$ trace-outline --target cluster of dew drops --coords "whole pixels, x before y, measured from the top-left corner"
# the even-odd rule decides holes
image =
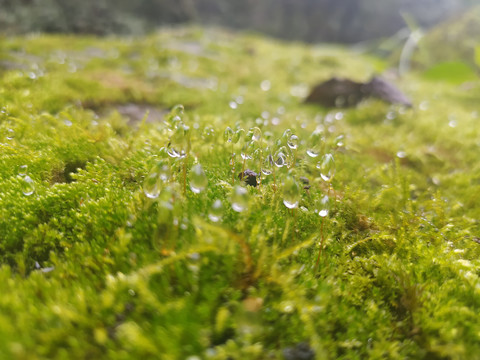
[[[28,165],[20,165],[17,170],[17,176],[20,180],[20,184],[22,193],[26,196],[30,196],[34,194],[36,189],[34,180],[28,175]],[[15,131],[11,128],[7,128],[5,135],[5,140],[8,142],[14,141],[15,137]]]
[[[289,209],[296,209],[299,205],[302,192],[297,178],[291,170],[299,160],[299,137],[288,128],[281,137],[272,142],[270,133],[264,135],[259,127],[253,127],[248,130],[241,128],[234,129],[227,127],[223,134],[223,138],[226,150],[231,152],[229,164],[232,176],[230,180],[233,186],[229,200],[231,208],[235,211],[241,213],[248,209],[249,199],[249,193],[245,186],[235,184],[235,173],[244,174],[247,161],[258,161],[257,165],[260,169],[258,176],[259,186],[263,176],[273,176],[274,180],[273,190],[276,190],[276,173],[282,168],[289,169],[287,175],[282,177],[282,194],[283,204]],[[331,205],[329,194],[331,187],[331,182],[335,174],[335,163],[333,154],[325,150],[326,146],[325,135],[322,130],[317,129],[310,136],[307,143],[306,153],[311,160],[317,161],[315,166],[321,179],[328,184],[329,193],[321,195],[315,205],[315,212],[322,218],[328,216]],[[165,120],[168,145],[163,148],[169,158],[186,163],[186,159],[190,152],[190,128],[183,120],[184,109],[182,105],[176,105]],[[144,180],[143,189],[145,196],[151,199],[156,199],[167,208],[173,208],[172,202],[176,195],[171,186],[171,169],[168,161],[160,160],[154,166]],[[195,194],[199,194],[208,187],[208,179],[202,166],[195,157],[194,165],[188,170],[189,188]],[[224,210],[223,201],[216,198],[211,205],[208,214],[209,219],[214,222],[220,221]],[[235,150],[241,146],[241,161],[237,163]],[[343,136],[339,136],[336,140],[337,147],[343,146]]]

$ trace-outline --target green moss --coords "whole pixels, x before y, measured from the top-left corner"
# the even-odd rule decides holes
[[[391,107],[377,101],[366,101],[357,108],[328,110],[301,103],[307,86],[335,75],[367,80],[383,63],[340,48],[283,43],[216,30],[185,28],[162,31],[149,37],[133,39],[44,36],[5,39],[0,46],[1,56],[17,65],[1,71],[0,100],[0,292],[0,358],[5,359],[99,358],[130,359],[142,357],[228,359],[283,359],[282,350],[306,341],[319,359],[410,358],[476,358],[480,330],[475,317],[479,310],[479,181],[478,147],[480,140],[474,90],[467,91],[447,82],[433,86],[422,74],[410,73],[398,83],[416,105],[411,109]],[[243,139],[234,144],[224,141],[223,132],[229,125],[234,131],[259,126],[263,137],[253,145],[252,159],[246,160],[245,167],[259,173],[268,148],[274,153],[281,147],[291,165],[262,178],[260,186],[247,188],[245,212],[235,212],[230,203],[234,185],[240,185]],[[307,156],[315,130],[323,134],[322,153],[333,153],[337,170],[330,184],[321,179],[317,158]],[[282,196],[287,175],[302,185],[297,209],[285,208]],[[200,162],[208,181],[208,188],[197,194],[189,189],[190,167]],[[318,216],[320,198],[329,194],[331,203],[327,218]],[[218,221],[208,215],[216,199],[224,206]],[[288,148],[286,130],[298,136],[298,149]],[[147,180],[165,171],[157,188],[148,188]],[[186,158],[171,158],[168,152],[185,150]],[[185,113],[172,108],[178,103],[185,105]],[[316,267],[320,243],[325,247]],[[231,155],[236,153],[233,177]],[[308,177],[308,187],[299,177]]]

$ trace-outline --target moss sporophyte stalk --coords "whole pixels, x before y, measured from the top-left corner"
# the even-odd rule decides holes
[[[0,359],[128,359],[149,358],[226,360],[231,359],[477,359],[480,352],[479,297],[480,176],[477,83],[457,84],[440,71],[426,56],[415,60],[415,68],[393,82],[413,100],[411,109],[369,98],[349,108],[327,108],[304,102],[310,87],[336,76],[361,83],[395,65],[387,60],[338,46],[314,46],[283,42],[219,30],[189,27],[158,30],[155,34],[134,39],[49,35],[4,37],[0,43],[0,309]],[[479,46],[476,37],[468,45]],[[443,45],[429,51],[443,51]]]

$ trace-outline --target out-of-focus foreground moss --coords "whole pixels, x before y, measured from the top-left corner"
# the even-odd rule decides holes
[[[480,359],[480,325],[477,318],[480,307],[480,181],[478,109],[480,86],[477,80],[461,86],[413,73],[394,81],[413,99],[414,108],[404,109],[369,100],[354,109],[325,109],[301,103],[309,86],[335,75],[363,81],[386,67],[381,61],[340,48],[282,43],[211,30],[181,29],[163,31],[151,37],[104,39],[40,35],[0,40],[0,359],[140,359],[291,359],[299,342],[319,359]],[[247,155],[244,167],[259,173],[265,158],[281,149],[287,164],[261,179],[261,185],[242,192],[238,175],[243,166],[242,152]],[[323,181],[316,165],[325,153],[333,154],[336,171],[330,184]],[[200,194],[190,190],[197,180],[191,168],[200,163],[209,184]],[[226,127],[245,134],[235,145],[223,138]],[[318,215],[325,194],[331,199],[327,218]],[[287,209],[282,201],[291,195],[300,201],[295,210]],[[168,156],[180,146],[188,154],[182,158]],[[250,143],[252,127],[261,129],[261,137]],[[231,208],[232,198],[244,208],[240,213]],[[315,159],[305,153],[314,147],[320,151]],[[232,187],[232,151],[236,168]],[[322,241],[324,246],[317,269],[316,262]],[[301,177],[310,180],[305,189]]]

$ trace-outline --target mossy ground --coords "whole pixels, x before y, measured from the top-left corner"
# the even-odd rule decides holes
[[[341,48],[282,43],[247,35],[189,28],[163,31],[145,38],[87,38],[37,35],[2,39],[0,46],[1,81],[0,86],[0,260],[0,358],[5,359],[136,359],[141,357],[168,359],[283,359],[283,349],[307,341],[318,359],[480,359],[480,325],[477,318],[480,307],[480,179],[478,113],[479,81],[462,86],[430,81],[413,72],[396,82],[414,101],[413,109],[400,109],[375,101],[366,101],[357,108],[330,110],[301,103],[307,87],[335,75],[364,81],[387,66],[382,61]],[[289,153],[290,168],[276,168],[276,192],[272,175],[262,178],[261,187],[248,187],[248,209],[239,213],[231,209],[232,179],[230,162],[232,146],[222,138],[227,126],[235,130],[259,127],[264,135],[254,148],[286,146],[282,134],[288,129],[300,139],[296,154]],[[323,152],[333,153],[337,169],[329,190],[315,165],[319,161],[306,155],[315,129],[324,131]],[[190,128],[182,141],[189,155],[184,159],[169,158],[165,150],[175,140],[173,115],[167,115],[177,103],[185,106],[182,122]],[[309,178],[311,187],[302,191],[299,207],[293,212],[283,205],[283,184],[303,176]],[[170,168],[170,179],[159,183],[160,197],[152,199],[145,195],[144,182],[159,163]],[[208,179],[208,187],[198,194],[184,188],[184,168],[189,182],[194,162],[202,165]],[[333,203],[323,226],[325,245],[317,271],[316,262],[322,237],[322,219],[315,211],[318,200],[328,192]],[[208,218],[210,206],[218,199],[223,203],[222,219],[215,223]],[[246,162],[246,168],[260,172],[261,151]],[[236,173],[240,172],[242,139],[232,147],[236,154]],[[335,139],[343,134],[343,146]]]

